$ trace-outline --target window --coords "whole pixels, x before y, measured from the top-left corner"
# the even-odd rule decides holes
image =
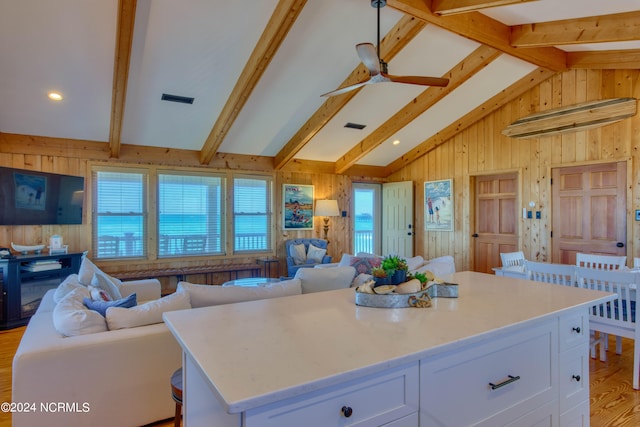
[[[137,172],[130,170],[126,172],[97,170],[93,174],[93,251],[95,259],[122,258],[136,258],[146,256],[146,225],[147,211],[145,202],[146,198],[147,176],[145,172]]]
[[[271,200],[272,196],[272,183],[270,177],[253,177],[235,177],[233,189],[234,199],[233,215],[234,235],[234,253],[247,252],[270,251],[272,246],[271,230],[272,224]]]
[[[158,257],[166,257],[196,255],[218,255],[224,253],[225,241],[224,212],[225,208],[224,187],[225,180],[223,176],[215,175],[190,174],[185,172],[172,172],[164,171],[158,173]]]

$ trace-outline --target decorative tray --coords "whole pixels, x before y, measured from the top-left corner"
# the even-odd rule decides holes
[[[359,292],[355,291],[355,301],[356,305],[369,307],[382,308],[398,308],[421,307],[429,307],[431,298],[458,298],[458,284],[443,282],[444,283],[431,282],[426,288],[416,293],[402,294],[391,293],[387,294],[380,294]]]

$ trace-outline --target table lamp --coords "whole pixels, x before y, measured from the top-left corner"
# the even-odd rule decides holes
[[[323,221],[324,239],[328,241],[327,237],[329,228],[329,217],[336,216],[340,216],[340,212],[338,207],[337,200],[317,200],[316,203],[314,216],[324,216]]]

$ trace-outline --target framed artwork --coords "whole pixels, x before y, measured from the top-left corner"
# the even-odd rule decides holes
[[[15,192],[15,208],[45,211],[46,197],[47,177],[43,176],[30,175],[14,172]]]
[[[437,181],[426,181],[424,185],[425,196],[424,194],[425,205],[424,209],[425,215],[424,222],[426,231],[453,231],[454,215],[454,207],[452,194],[453,192],[452,179]]]
[[[286,230],[309,230],[313,229],[314,204],[314,185],[283,184],[283,228]]]

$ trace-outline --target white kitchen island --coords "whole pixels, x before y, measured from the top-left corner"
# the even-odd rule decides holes
[[[434,298],[432,307],[392,309],[355,306],[353,289],[348,289],[166,313],[163,318],[183,349],[184,420],[186,426],[246,427],[409,426],[527,425],[572,426],[589,425],[588,306],[611,298],[607,293],[471,272],[458,272],[447,279],[459,284],[459,299]]]

